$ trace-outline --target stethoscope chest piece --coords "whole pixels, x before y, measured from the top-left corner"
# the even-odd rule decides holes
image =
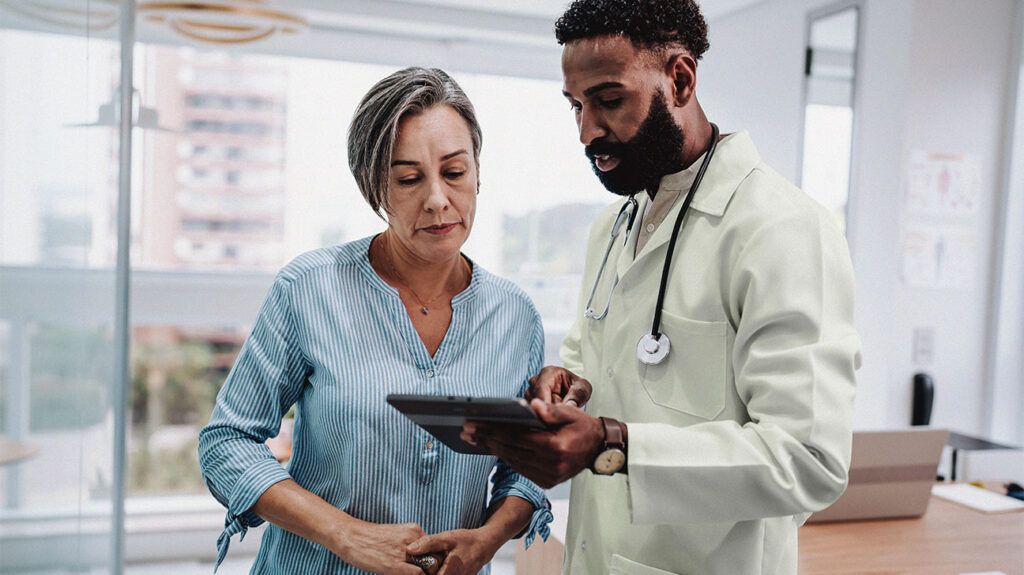
[[[659,364],[666,358],[669,353],[671,345],[668,336],[664,333],[660,334],[656,339],[653,334],[647,333],[639,341],[637,345],[637,357],[640,362],[649,365],[654,365]]]

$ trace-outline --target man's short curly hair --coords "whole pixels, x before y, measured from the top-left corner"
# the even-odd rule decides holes
[[[677,45],[683,46],[697,61],[708,50],[707,25],[698,5],[694,0],[574,0],[555,24],[555,35],[559,44],[606,35],[621,35],[629,39],[635,46],[645,49],[659,49]]]

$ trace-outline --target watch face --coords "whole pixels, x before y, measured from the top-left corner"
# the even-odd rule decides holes
[[[626,460],[626,456],[624,452],[615,448],[605,450],[599,454],[594,463],[594,469],[597,473],[605,475],[611,475],[622,469]]]

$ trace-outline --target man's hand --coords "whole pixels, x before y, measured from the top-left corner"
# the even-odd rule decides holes
[[[604,428],[599,419],[588,415],[580,408],[562,403],[553,405],[535,397],[530,405],[549,429],[524,431],[522,427],[497,425],[470,421],[465,424],[460,436],[467,443],[478,445],[507,463],[517,471],[544,488],[549,488],[569,479],[589,467],[604,444]]]
[[[339,532],[336,543],[331,550],[348,563],[358,568],[375,573],[402,575],[423,575],[421,568],[407,562],[408,558],[406,546],[424,536],[424,530],[416,523],[398,524],[376,524],[359,521],[348,526],[343,532]]]
[[[529,387],[525,395],[527,400],[540,399],[546,403],[555,404],[563,403],[581,408],[590,400],[592,392],[592,386],[587,380],[561,367],[547,366],[529,380]]]
[[[476,575],[493,557],[502,543],[487,534],[485,528],[479,529],[461,529],[449,531],[423,537],[406,548],[407,553],[414,556],[430,553],[444,556],[444,560],[438,575]]]

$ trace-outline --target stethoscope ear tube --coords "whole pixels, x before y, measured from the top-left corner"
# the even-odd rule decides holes
[[[594,297],[608,261],[611,250],[617,237],[620,232],[623,221],[627,221],[626,235],[627,239],[636,217],[638,203],[634,197],[630,197],[622,206],[614,222],[606,250],[585,308],[584,315],[587,319],[602,320],[608,313],[611,298],[618,281],[618,275],[614,280],[603,310],[599,315],[592,307]]]

